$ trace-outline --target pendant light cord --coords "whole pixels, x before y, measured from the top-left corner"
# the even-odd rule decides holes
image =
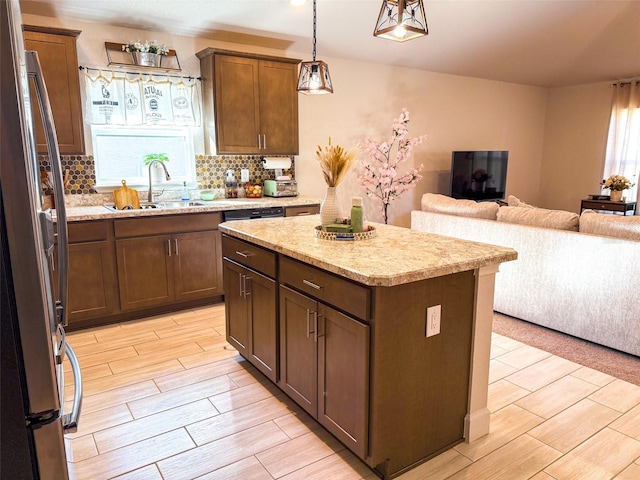
[[[316,0],[313,0],[313,52],[312,57],[313,55],[313,60],[315,63],[316,57]]]

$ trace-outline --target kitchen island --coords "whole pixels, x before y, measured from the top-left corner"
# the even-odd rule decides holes
[[[392,226],[375,224],[376,238],[358,241],[336,241],[314,238],[314,227],[321,222],[317,216],[226,222],[221,224],[228,342],[313,417],[384,478],[392,478],[463,441],[469,442],[489,433],[487,397],[494,280],[500,263],[517,259],[517,253],[512,249],[454,239]]]

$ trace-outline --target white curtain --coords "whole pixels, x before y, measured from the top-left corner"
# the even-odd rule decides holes
[[[165,125],[198,126],[200,118],[199,93],[195,79],[183,77],[134,74],[98,70],[91,74],[87,71],[85,77],[86,106],[88,123],[95,125]]]
[[[638,185],[640,178],[640,81],[635,80],[628,82],[621,82],[612,85],[613,93],[612,107],[603,175],[603,180],[614,174],[623,175],[636,184],[632,189],[623,191],[623,195],[629,200],[640,201],[639,194],[640,189]],[[640,211],[636,207],[636,215],[640,215]]]

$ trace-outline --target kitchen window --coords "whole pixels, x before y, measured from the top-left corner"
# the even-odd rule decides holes
[[[170,126],[166,127],[93,125],[91,128],[93,149],[96,173],[96,188],[120,186],[123,178],[129,187],[148,186],[148,167],[143,162],[143,156],[152,153],[164,153],[170,158],[166,165],[172,179],[164,184],[168,186],[181,186],[185,180],[189,184],[195,181],[195,161],[193,132],[191,128]]]

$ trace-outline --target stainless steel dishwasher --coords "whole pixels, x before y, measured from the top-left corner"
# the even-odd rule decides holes
[[[261,208],[228,210],[223,212],[223,221],[242,220],[266,218],[284,217],[284,207],[263,207]]]

